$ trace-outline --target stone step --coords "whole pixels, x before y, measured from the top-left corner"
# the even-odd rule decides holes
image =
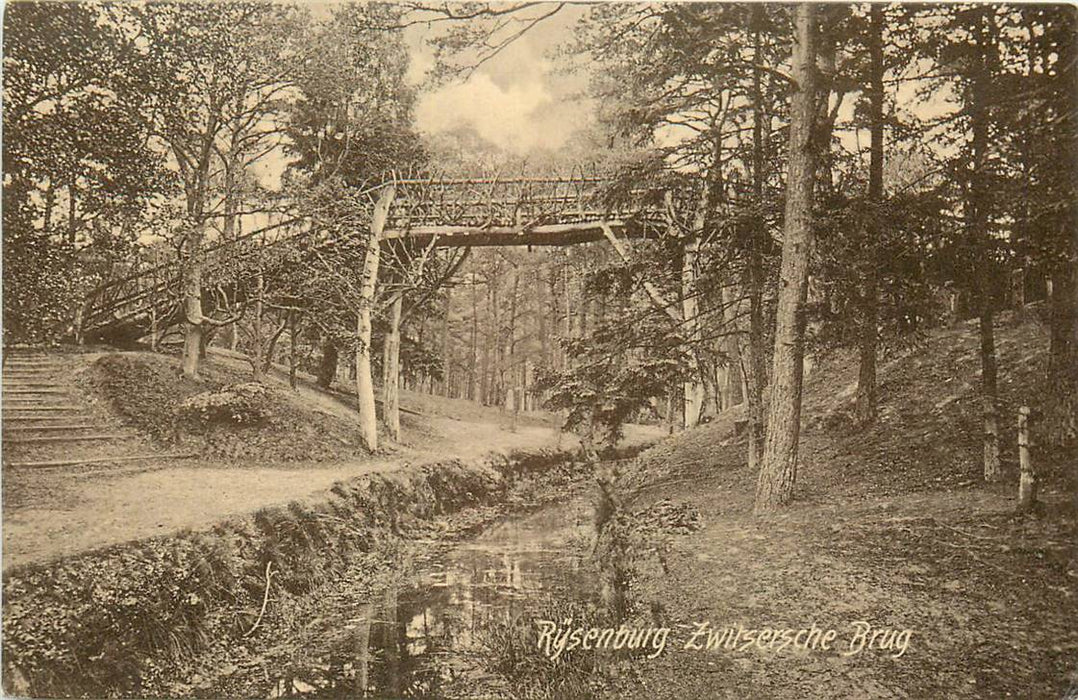
[[[106,433],[104,434],[74,435],[7,438],[3,442],[10,445],[23,444],[37,444],[92,441],[129,439],[134,436],[129,434],[117,433]]]
[[[20,360],[13,359],[3,363],[3,369],[24,369],[47,368],[60,368],[68,365],[67,361],[62,359]]]
[[[48,381],[46,377],[22,378],[3,377],[3,387],[11,387],[20,389],[25,388],[64,388],[64,383],[57,381]]]
[[[4,405],[3,409],[5,413],[12,411],[25,412],[29,411],[33,412],[38,411],[80,411],[85,409],[80,407],[67,405],[57,406],[14,405]]]
[[[5,416],[3,420],[4,424],[13,423],[38,422],[42,422],[51,421],[46,425],[54,425],[56,421],[68,421],[72,420],[73,416],[62,413],[33,416],[18,415],[12,416]]]
[[[4,397],[2,405],[6,408],[81,408],[74,404],[66,403],[55,403],[43,404],[41,400],[34,400],[24,397]]]
[[[17,426],[4,426],[3,431],[7,433],[42,432],[61,431],[70,431],[92,429],[101,429],[108,426],[102,426],[99,424],[91,424],[61,424],[45,425],[25,426],[21,425]]]
[[[195,458],[198,453],[168,453],[164,454],[154,454],[134,455],[119,457],[110,457],[48,461],[24,462],[11,462],[3,464],[5,469],[20,468],[38,468],[72,466],[140,461],[161,460],[165,461]]]
[[[67,394],[69,393],[68,389],[55,387],[49,388],[44,387],[38,388],[4,388],[1,393],[6,396],[23,396],[44,395]]]

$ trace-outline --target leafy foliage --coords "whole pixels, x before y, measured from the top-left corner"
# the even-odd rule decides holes
[[[681,338],[661,318],[646,315],[635,324],[618,321],[597,328],[587,340],[563,340],[569,366],[564,369],[541,368],[537,375],[536,389],[548,392],[546,406],[552,410],[567,411],[563,428],[581,434],[588,449],[599,439],[611,445],[621,438],[623,426],[652,400],[663,395],[684,376],[686,364],[682,355],[686,350]]]
[[[835,196],[821,205],[824,214],[817,218],[817,267],[823,288],[818,301],[809,305],[810,318],[820,322],[812,340],[820,346],[854,346],[858,343],[859,323],[868,302],[863,285],[868,265],[875,267],[878,283],[876,302],[880,334],[889,341],[898,342],[939,323],[943,309],[938,291],[951,276],[955,262],[953,243],[955,233],[944,213],[946,202],[938,191],[928,191],[894,196],[875,207],[860,197]],[[877,219],[874,259],[865,254],[865,235],[871,218]]]
[[[30,214],[5,183],[3,218],[4,244],[3,305],[5,344],[17,341],[28,342],[40,342],[61,337],[69,328],[73,318],[72,310],[80,303],[80,287],[72,283],[70,272],[74,268],[73,252],[70,248],[59,246],[46,235],[33,229],[28,220]]]

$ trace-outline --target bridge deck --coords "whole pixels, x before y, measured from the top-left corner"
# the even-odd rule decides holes
[[[422,226],[405,229],[388,229],[382,234],[385,240],[407,240],[423,247],[433,244],[434,247],[534,246],[564,246],[604,240],[604,225],[610,227],[624,238],[642,238],[648,236],[648,227],[640,221],[612,220],[564,224],[552,224],[529,227],[511,226]]]

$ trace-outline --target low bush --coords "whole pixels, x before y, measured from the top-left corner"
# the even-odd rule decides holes
[[[91,367],[88,387],[127,423],[143,431],[160,443],[197,452],[206,457],[266,462],[283,461],[325,461],[365,455],[355,426],[336,416],[310,410],[296,401],[287,391],[258,383],[242,381],[242,373],[211,366],[204,368],[203,378],[196,380],[184,377],[177,358],[146,353],[118,353],[103,356]]]
[[[180,402],[177,412],[180,419],[193,426],[204,427],[216,425],[250,425],[260,423],[272,415],[269,392],[266,386],[255,382],[229,385],[217,390],[207,391],[191,396]]]

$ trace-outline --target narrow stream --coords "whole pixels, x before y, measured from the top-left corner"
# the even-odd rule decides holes
[[[585,599],[593,596],[594,584],[587,571],[585,559],[592,530],[592,508],[586,495],[521,516],[511,517],[490,526],[474,538],[459,543],[437,544],[422,548],[423,553],[398,585],[368,599],[351,599],[346,595],[326,600],[325,614],[309,624],[302,642],[302,656],[274,679],[267,697],[438,697],[449,687],[463,683],[470,687],[490,687],[497,682],[483,664],[488,629],[525,614],[529,604],[547,595],[562,599]]]

